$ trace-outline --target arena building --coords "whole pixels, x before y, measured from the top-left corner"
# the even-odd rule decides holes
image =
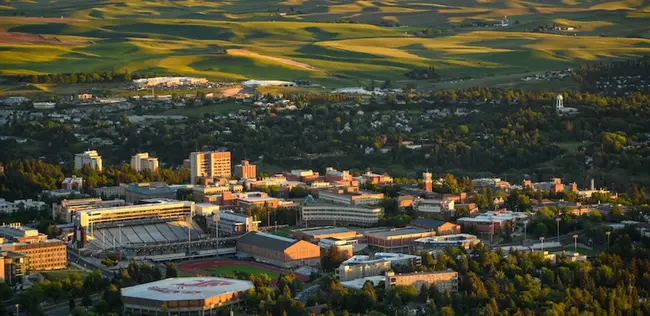
[[[298,241],[293,239],[260,232],[249,232],[238,239],[236,245],[237,251],[239,254],[251,256],[258,261],[286,268],[291,268],[303,266],[320,266],[320,247],[304,240]]]
[[[171,315],[211,315],[215,313],[217,308],[238,303],[248,291],[254,287],[253,283],[249,281],[211,277],[193,277],[189,278],[172,278],[138,285],[121,289],[122,302],[125,314],[129,313],[135,315],[157,315],[161,312]]]

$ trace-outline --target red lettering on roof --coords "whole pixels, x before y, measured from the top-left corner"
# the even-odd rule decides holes
[[[233,283],[228,281],[222,280],[197,280],[196,283],[190,284],[192,283],[183,283],[175,284],[176,286],[195,287],[212,287],[223,286],[232,285]]]

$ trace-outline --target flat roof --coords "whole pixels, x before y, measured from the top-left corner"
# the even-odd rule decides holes
[[[407,227],[403,228],[396,228],[388,230],[368,232],[366,235],[371,235],[379,237],[386,237],[403,235],[424,233],[429,232],[426,230],[421,228],[411,227]]]
[[[121,289],[121,293],[123,297],[127,297],[145,299],[160,301],[171,301],[188,300],[205,299],[221,295],[227,293],[246,291],[254,287],[253,283],[249,281],[212,277],[191,277],[187,278],[171,278],[154,282],[142,284]]]
[[[341,233],[354,232],[344,227],[331,227],[329,228],[318,228],[312,229],[300,230],[300,232],[310,235],[315,235],[332,234]]]
[[[127,187],[127,191],[145,195],[166,194],[175,194],[177,190],[169,187],[168,186],[152,188],[150,187],[142,187],[135,185],[131,185]]]
[[[373,286],[378,286],[380,282],[385,281],[387,277],[383,276],[371,276],[369,277],[362,278],[356,279],[352,279],[354,280],[340,282],[342,286],[346,287],[347,288],[358,289],[362,289],[364,285],[367,281],[373,282]]]

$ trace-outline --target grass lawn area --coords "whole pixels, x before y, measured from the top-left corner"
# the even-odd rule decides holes
[[[275,229],[271,229],[268,233],[284,237],[289,237],[290,232],[295,229],[297,228],[293,226],[289,226],[289,227],[278,228],[277,231]]]
[[[165,115],[182,115],[190,117],[203,117],[204,114],[216,114],[221,115],[236,111],[243,109],[251,108],[251,105],[232,103],[223,103],[219,104],[215,104],[201,107],[191,107],[193,108],[186,107],[168,110],[162,113]]]
[[[272,279],[279,277],[279,273],[271,271],[258,267],[250,265],[244,264],[237,264],[239,265],[225,266],[221,267],[217,267],[205,270],[211,274],[216,276],[227,277],[234,277],[235,272],[245,272],[253,275],[257,275],[266,274]]]
[[[599,251],[594,249],[589,249],[578,247],[577,249],[578,253],[582,255],[586,255],[589,257],[593,257],[598,255]],[[573,245],[569,245],[560,249],[560,250],[564,250],[568,252],[572,252],[574,251],[574,247]]]
[[[83,279],[90,273],[85,271],[79,270],[61,270],[59,271],[55,271],[41,272],[48,280],[53,281],[54,281],[66,278],[69,275],[73,274],[77,274],[80,278],[81,279]]]

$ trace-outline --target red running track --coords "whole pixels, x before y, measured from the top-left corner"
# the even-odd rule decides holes
[[[178,270],[185,273],[205,275],[204,270],[208,270],[211,268],[227,266],[246,265],[258,267],[265,270],[283,274],[289,274],[291,271],[263,264],[258,262],[248,261],[240,261],[228,259],[210,259],[212,260],[207,260],[187,262],[182,263],[177,266]],[[295,277],[303,281],[308,281],[310,277],[294,273]]]

